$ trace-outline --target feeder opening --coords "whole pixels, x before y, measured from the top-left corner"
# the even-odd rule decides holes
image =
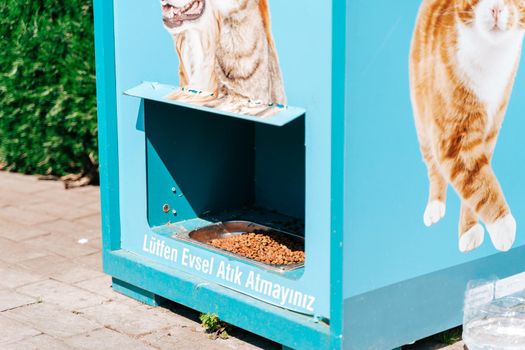
[[[304,265],[305,156],[304,118],[299,118],[281,127],[232,118],[220,118],[208,112],[146,100],[144,107],[144,115],[147,146],[147,163],[148,219],[151,227],[184,227],[175,230],[174,237],[183,238],[211,249],[272,268],[289,270]],[[266,253],[258,253],[257,245],[266,248]],[[166,204],[171,209],[166,212]]]

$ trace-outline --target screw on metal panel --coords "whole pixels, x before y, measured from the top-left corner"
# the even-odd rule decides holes
[[[172,187],[171,191],[174,193],[178,192],[177,191],[176,187]]]
[[[163,207],[163,211],[164,213],[168,213],[170,210],[170,208],[169,204],[164,204]]]
[[[173,215],[177,215],[178,213],[176,209],[173,209],[172,211]]]

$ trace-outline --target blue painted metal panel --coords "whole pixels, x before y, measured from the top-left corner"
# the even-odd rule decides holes
[[[152,306],[160,306],[166,300],[149,291],[147,291],[116,278],[112,278],[112,289],[117,292],[124,295],[134,299],[142,303]]]
[[[202,311],[218,311],[222,319],[295,348],[328,349],[328,327],[312,319],[256,300],[168,266],[164,263],[154,262],[155,258],[142,258],[138,255],[124,250],[118,250],[121,246],[130,248],[129,242],[139,238],[136,233],[151,233],[146,221],[146,180],[144,133],[144,104],[122,96],[123,87],[140,76],[150,80],[171,75],[176,80],[175,74],[158,68],[170,64],[175,57],[163,46],[159,51],[165,54],[152,56],[151,46],[160,48],[155,41],[149,40],[148,35],[161,32],[161,25],[145,26],[146,30],[139,30],[135,24],[143,18],[144,12],[156,13],[158,6],[137,1],[124,3],[117,0],[113,3],[101,0],[95,0],[96,23],[100,145],[102,167],[101,171],[103,218],[104,258],[104,270],[121,281],[117,286],[122,292],[142,290],[147,293],[156,293]],[[309,285],[323,293],[328,293],[328,283],[317,283],[327,277],[326,266],[316,265],[309,269]],[[315,180],[328,176],[330,169],[321,165],[328,157],[317,158],[330,149],[322,146],[312,151],[309,157],[320,161],[312,174],[320,175]],[[319,133],[328,131],[321,118],[326,102],[317,101],[309,110],[311,114],[320,116],[309,124],[317,124]],[[318,198],[309,205],[314,208],[318,205],[317,219],[327,218],[328,208]],[[313,241],[308,244],[319,246],[317,251],[312,250],[312,256],[324,257],[323,248],[329,243],[324,240]],[[275,17],[282,17],[274,27],[285,26],[288,10]],[[299,26],[285,34],[303,36],[303,29]],[[320,225],[327,225],[327,221],[312,220],[311,230],[315,230]],[[327,34],[321,30],[307,37],[302,37],[303,41]],[[327,309],[329,298],[320,298],[320,310]],[[310,59],[329,60],[329,56],[321,52]],[[304,50],[308,46],[296,41],[290,41],[290,46],[297,45]],[[322,18],[324,10],[309,14],[317,19]],[[318,73],[321,82],[328,77],[322,69]],[[143,65],[144,60],[154,59],[155,65]],[[282,61],[290,64],[294,59],[286,56]],[[314,192],[328,193],[320,185]],[[313,101],[296,90],[295,95]],[[289,75],[302,74],[301,70],[296,70]],[[128,33],[135,40],[124,40]],[[135,49],[140,51],[142,55],[133,55]],[[330,96],[326,89],[320,96]],[[312,95],[316,88],[308,87]],[[322,137],[313,143],[320,142]],[[281,331],[289,328],[289,332]]]
[[[457,195],[450,189],[446,217],[435,226],[428,228],[423,224],[423,214],[427,200],[428,184],[425,166],[422,162],[412,114],[408,76],[408,55],[414,24],[421,1],[393,2],[375,0],[371,1],[351,1],[348,11],[347,86],[347,103],[345,185],[345,270],[344,297],[348,298],[395,283],[489,256],[497,253],[487,237],[485,245],[471,254],[459,253],[457,228],[459,213],[459,201]],[[525,172],[525,154],[515,151],[525,148],[525,139],[518,133],[525,128],[525,120],[520,116],[525,108],[525,100],[518,97],[525,93],[525,69],[522,65],[496,150],[493,165],[518,223],[517,248],[525,242],[523,231],[525,220],[525,188],[522,183]]]
[[[304,223],[305,213],[305,160],[306,156],[305,141],[305,119],[301,118],[279,128],[267,125],[255,125],[255,140],[254,147],[255,155],[254,166],[254,201],[256,205],[265,208],[299,219]]]
[[[330,270],[331,302],[330,309],[331,331],[331,349],[341,349],[343,345],[344,310],[343,308],[344,254],[351,254],[350,250],[344,250],[344,233],[345,211],[344,201],[345,189],[345,139],[346,103],[345,82],[347,78],[346,56],[347,12],[348,0],[334,1],[332,11],[332,105],[331,126],[332,130],[331,137],[332,151],[331,204],[330,251]]]
[[[415,19],[421,1],[391,2],[378,0],[366,1],[349,0],[347,9],[346,90],[344,228],[344,349],[390,349],[461,324],[463,294],[469,280],[494,276],[504,277],[522,271],[525,264],[523,245],[525,241],[519,223],[525,221],[525,189],[522,185],[522,174],[525,170],[525,155],[514,152],[525,147],[525,139],[518,137],[518,130],[523,130],[524,122],[519,116],[525,105],[525,101],[516,97],[525,93],[525,81],[521,67],[497,148],[493,165],[518,223],[518,238],[514,249],[508,253],[496,253],[487,237],[484,246],[470,254],[459,253],[457,228],[459,213],[459,200],[453,191],[449,191],[446,216],[443,221],[431,228],[425,228],[422,218],[427,199],[428,187],[426,170],[421,158],[413,120],[408,79],[408,55]]]
[[[184,272],[171,270],[160,264],[154,263],[147,259],[121,250],[109,253],[107,268],[108,273],[115,277],[141,289],[153,292],[167,299],[176,301],[181,304],[202,312],[212,312],[217,314],[222,320],[295,349],[308,350],[326,350],[330,349],[329,327],[324,323],[316,322],[312,318],[295,313],[287,312],[282,309],[240,294],[231,290]]]
[[[283,127],[256,124],[242,120],[217,118],[209,113],[161,103],[146,101],[147,176],[148,216],[151,227],[174,222],[252,207],[268,210],[304,220],[304,180],[305,174],[304,119],[292,122]],[[170,211],[162,211],[165,204],[169,205]],[[171,212],[176,209],[176,216]]]
[[[105,262],[107,257],[106,252],[111,249],[119,249],[120,243],[119,189],[118,182],[119,177],[118,164],[118,146],[116,138],[117,130],[117,121],[116,88],[114,38],[113,23],[114,19],[113,6],[112,2],[94,1],[96,65],[97,85],[99,152],[102,226],[104,257]]]
[[[207,112],[216,117],[223,116],[237,118],[254,122],[259,123],[278,126],[282,126],[304,115],[306,111],[302,108],[290,106],[283,107],[279,107],[282,111],[275,115],[270,117],[258,117],[225,111],[183,102],[175,100],[170,100],[165,97],[177,90],[178,88],[170,85],[155,83],[157,82],[144,82],[139,85],[125,91],[124,94],[145,99],[164,103],[179,106],[190,108],[196,110]]]
[[[283,72],[290,105],[300,106],[306,110],[304,135],[307,148],[305,155],[305,183],[304,204],[300,203],[305,212],[306,235],[312,238],[306,240],[307,261],[304,273],[298,280],[283,280],[283,284],[316,296],[317,304],[315,312],[324,317],[329,317],[329,265],[316,262],[325,261],[329,253],[330,240],[324,234],[330,231],[330,144],[330,91],[331,53],[330,31],[331,6],[310,1],[307,6],[304,2],[298,3],[271,1],[273,30]],[[128,89],[145,81],[156,81],[178,86],[177,68],[178,60],[173,48],[172,40],[162,26],[159,3],[153,2],[115,0],[116,89],[118,113],[118,123],[120,210],[122,237],[122,248],[143,255],[144,234],[152,231],[147,219],[148,205],[146,154],[144,144],[145,136],[143,127],[145,107],[135,98],[122,94]],[[173,183],[168,177],[160,176],[159,180],[166,183],[161,188],[168,190]],[[291,26],[289,13],[294,13],[293,20],[295,24]],[[304,83],[307,75],[315,84]],[[312,50],[311,42],[316,42],[316,49]]]
[[[471,280],[484,279],[490,275],[496,278],[504,278],[522,272],[525,260],[525,247],[519,247],[506,254],[498,254],[411,279],[346,299],[344,303],[345,322],[344,337],[344,350],[360,350],[364,349],[387,350],[398,347],[460,325],[462,321],[463,299],[467,283]]]
[[[145,119],[147,146],[147,174],[148,214],[150,226],[158,226],[166,223],[187,220],[199,217],[206,213],[238,209],[253,203],[254,195],[253,185],[254,173],[254,138],[253,123],[231,118],[224,119],[203,111],[161,103],[146,101],[145,109],[146,113]],[[163,204],[169,204],[171,209],[177,209],[177,215],[173,215],[172,210],[163,213]],[[176,192],[171,191],[175,186]]]

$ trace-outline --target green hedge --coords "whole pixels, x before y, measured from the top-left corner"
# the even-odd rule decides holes
[[[92,3],[88,0],[1,0],[0,5],[0,162],[9,170],[20,172],[50,175],[81,174],[93,173],[97,165],[97,139],[93,26]]]

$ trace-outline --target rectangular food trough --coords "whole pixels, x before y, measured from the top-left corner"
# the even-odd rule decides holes
[[[214,240],[227,238],[236,235],[240,235],[253,233],[258,234],[264,234],[280,238],[284,241],[283,244],[301,247],[304,251],[304,238],[300,236],[251,222],[245,221],[229,221],[215,223],[189,232],[181,233],[174,235],[175,238],[182,239],[194,244],[197,244],[207,249],[213,250],[221,253],[264,268],[279,272],[295,270],[304,267],[304,262],[292,264],[275,264],[260,262],[254,259],[251,259],[241,255],[233,253],[227,250],[218,248],[210,244],[210,241]]]
[[[463,81],[449,78],[456,66],[439,62],[455,51],[438,45],[457,41],[433,38],[463,27],[450,24],[462,18],[454,10],[438,12],[458,0],[367,1],[347,0],[94,0],[95,17],[104,271],[112,277],[114,290],[154,306],[168,299],[204,313],[216,313],[221,320],[297,350],[390,350],[456,326],[462,323],[463,296],[469,280],[497,277],[501,279],[520,273],[525,265],[525,187],[523,181],[525,166],[524,138],[525,80],[523,68],[519,66],[511,94],[506,90],[509,103],[502,125],[501,107],[496,117],[483,119],[484,111],[472,96],[453,100],[475,90],[449,85]],[[304,248],[304,263],[280,266],[256,261],[248,250],[252,232],[287,238]],[[521,51],[520,35],[509,35],[512,67],[499,63],[486,65],[508,70],[481,92],[511,86],[500,81],[512,73]],[[444,126],[458,135],[434,135],[433,118],[441,125],[464,113],[480,118],[476,123]],[[492,120],[490,136],[498,135],[497,147],[487,139],[474,139],[485,121]],[[496,58],[497,49],[473,50],[474,63],[457,67],[477,67],[477,59]],[[435,21],[415,27],[421,5],[428,12],[417,21]],[[492,226],[490,214],[507,215]],[[499,198],[502,210],[491,210],[490,204]],[[492,1],[463,1],[469,6]],[[239,247],[223,246],[228,238]],[[490,182],[493,191],[478,190]],[[481,182],[481,173],[493,180]],[[467,129],[478,124],[477,133]]]

